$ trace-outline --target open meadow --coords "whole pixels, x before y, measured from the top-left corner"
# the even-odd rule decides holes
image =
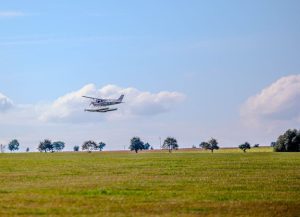
[[[300,216],[300,153],[273,153],[270,148],[257,148],[245,153],[236,149],[225,149],[217,151],[213,154],[208,151],[192,150],[176,151],[171,154],[164,151],[144,152],[136,154],[132,152],[100,152],[88,153],[84,152],[54,153],[32,153],[0,154],[0,216],[155,216],[286,216]]]

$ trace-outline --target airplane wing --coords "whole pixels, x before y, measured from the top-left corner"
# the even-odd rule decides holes
[[[86,96],[82,96],[82,97],[94,100],[103,100],[99,98],[97,98]]]

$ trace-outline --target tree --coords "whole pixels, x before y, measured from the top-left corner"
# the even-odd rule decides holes
[[[139,150],[143,150],[144,148],[144,144],[139,137],[133,137],[130,142],[131,143],[129,147],[129,148],[131,151],[135,151],[137,154]]]
[[[219,148],[217,140],[213,138],[210,139],[212,140],[209,140],[208,144],[210,144],[211,148],[210,150],[213,152],[213,150],[218,150]]]
[[[97,143],[91,140],[84,142],[82,146],[82,150],[87,150],[89,152],[93,151],[91,150],[96,150],[97,148]]]
[[[74,152],[78,152],[79,150],[79,146],[74,146],[73,148]]]
[[[169,138],[166,138],[163,144],[163,148],[168,149],[171,154],[171,152],[172,150],[177,149],[179,148],[177,147],[179,147],[176,139],[172,137],[167,137]]]
[[[53,142],[52,144],[54,152],[55,151],[62,151],[65,147],[65,143],[60,141],[56,141],[58,142]]]
[[[271,142],[270,146],[273,147],[275,147],[276,143],[277,142]]]
[[[47,151],[51,152],[60,151],[64,149],[65,145],[65,143],[60,141],[54,142],[52,144],[51,140],[47,139],[43,140],[45,141],[41,141],[38,147],[38,150],[41,152],[49,152]],[[29,151],[29,148],[28,149]]]
[[[144,150],[149,150],[151,146],[150,145],[149,143],[145,143],[144,146]]]
[[[246,152],[247,149],[251,149],[251,145],[247,142],[246,142],[243,144],[239,145],[239,149],[243,150],[243,152]]]
[[[26,152],[29,152],[30,150],[28,146],[26,149]]]
[[[38,149],[40,152],[44,152],[42,151],[46,152],[51,151],[52,153],[54,148],[51,141],[52,140],[46,139],[43,141],[41,141],[38,147]]]
[[[256,144],[252,147],[255,148],[259,148],[260,145],[258,144]]]
[[[206,150],[209,149],[210,145],[209,146],[208,142],[201,142],[199,146],[201,148]]]
[[[104,142],[100,142],[98,146],[98,148],[101,152],[103,150],[106,145]]]
[[[5,151],[6,146],[2,144],[0,146],[1,153],[4,153]]]
[[[14,151],[19,150],[19,144],[18,140],[15,139],[13,140],[8,144],[8,148],[10,151]]]
[[[274,151],[279,152],[299,152],[300,150],[300,130],[296,130],[295,128],[294,130],[288,129],[284,134],[279,136],[274,146]]]
[[[199,145],[201,149],[202,148],[206,150],[211,150],[212,154],[214,150],[218,150],[219,148],[217,140],[213,138],[212,138],[207,142],[203,142]]]

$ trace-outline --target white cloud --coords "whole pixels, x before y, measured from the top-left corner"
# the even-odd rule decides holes
[[[22,12],[18,11],[0,11],[0,17],[7,18],[18,17],[22,16],[26,16],[26,14]]]
[[[253,122],[257,123],[262,122],[271,122],[275,123],[286,122],[293,122],[300,123],[300,75],[291,75],[289,76],[283,77],[264,89],[258,94],[249,98],[243,105],[241,109],[241,115],[243,119],[249,122]]]
[[[6,96],[1,93],[0,94],[0,112],[6,111],[7,110],[13,107],[13,103],[11,99],[10,99]]]
[[[45,121],[53,120],[55,121],[67,119],[73,116],[78,116],[78,113],[83,112],[84,99],[81,97],[84,95],[91,93],[95,91],[95,86],[91,84],[92,85],[87,85],[78,91],[72,92],[60,97],[52,103],[48,105],[45,105],[42,113],[39,117],[40,120]]]
[[[68,123],[81,122],[96,122],[105,120],[128,119],[140,116],[151,116],[170,111],[174,109],[179,103],[183,101],[185,97],[183,93],[163,91],[158,93],[144,92],[132,87],[128,88],[122,88],[115,85],[107,85],[99,89],[93,84],[89,84],[76,91],[68,93],[56,99],[55,101],[47,103],[39,103],[26,105],[14,104],[11,99],[0,93],[0,112],[7,111],[6,115],[0,116],[1,122],[11,124],[30,121],[32,123],[45,122],[49,123],[64,122]],[[114,107],[120,109],[116,112],[114,112],[99,114],[84,112],[85,108],[89,107],[90,100],[81,97],[84,95],[105,98],[117,98],[122,94],[126,95],[124,99],[125,103]]]
[[[98,121],[103,119],[104,117],[110,119],[130,118],[135,116],[154,115],[170,111],[179,103],[184,100],[185,96],[181,93],[164,91],[157,93],[143,92],[134,88],[123,88],[113,85],[107,85],[99,89],[98,90],[94,84],[88,84],[79,90],[74,92],[69,93],[59,98],[49,105],[39,117],[40,120],[45,121],[78,122],[91,121],[93,120]],[[83,95],[106,98],[118,98],[121,94],[125,94],[125,104],[118,106],[120,111],[105,114],[105,115],[92,115],[83,112],[84,108],[90,103],[87,99],[82,98]]]
[[[157,145],[158,135],[164,137],[172,134],[175,128],[182,130],[181,124],[171,124],[173,127],[166,127],[168,124],[163,117],[151,117],[159,114],[171,111],[177,107],[183,101],[185,97],[182,93],[165,91],[155,93],[142,91],[132,87],[126,88],[122,88],[115,85],[107,85],[99,89],[93,84],[89,84],[76,91],[68,93],[49,103],[38,103],[25,105],[14,103],[7,97],[0,93],[0,111],[6,111],[0,114],[0,123],[4,126],[1,130],[0,135],[0,140],[3,144],[7,144],[12,138],[16,138],[22,143],[22,148],[29,147],[33,150],[36,150],[36,146],[42,139],[49,138],[53,140],[62,140],[66,142],[70,151],[74,145],[81,145],[82,142],[88,139],[99,140],[104,141],[110,144],[109,149],[123,149],[129,142],[129,138],[136,135],[142,136],[146,141],[151,142],[153,141],[153,145]],[[81,97],[87,95],[106,98],[118,98],[121,94],[125,94],[124,103],[116,106],[119,110],[115,112],[105,113],[94,113],[84,112],[84,110],[89,104],[89,100]]]

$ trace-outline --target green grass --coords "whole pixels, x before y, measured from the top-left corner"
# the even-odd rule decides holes
[[[39,153],[17,154],[0,154],[0,216],[144,216],[273,216],[300,216],[300,153],[274,153],[268,148],[251,149],[248,153],[243,153],[239,150],[231,149],[220,150],[213,154],[205,151],[178,151],[171,154],[164,152],[136,153],[124,152],[82,153]]]

